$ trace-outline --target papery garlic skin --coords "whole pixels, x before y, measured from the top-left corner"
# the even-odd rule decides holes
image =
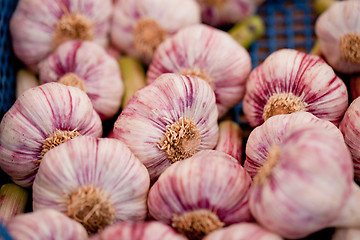
[[[245,116],[252,127],[256,127],[273,115],[291,113],[297,111],[307,111],[319,118],[327,120],[338,126],[343,115],[348,105],[348,95],[346,87],[344,83],[334,72],[331,67],[324,62],[320,57],[304,53],[296,50],[288,49],[282,49],[273,53],[259,66],[251,72],[246,85],[246,91],[243,103],[243,108]]]
[[[252,220],[248,206],[248,192],[251,185],[251,181],[250,177],[240,164],[238,164],[236,159],[222,152],[211,150],[203,150],[196,154],[192,157],[176,163],[171,166],[162,173],[159,178],[150,189],[148,200],[149,211],[152,217],[159,221],[169,224],[176,228],[174,220],[174,216],[181,216],[186,213],[190,213],[197,210],[209,211],[216,216],[221,223],[227,225],[244,221],[248,221]],[[197,231],[193,236],[197,236]]]
[[[69,218],[65,215],[59,212],[52,209],[45,209],[40,211],[22,214],[15,217],[11,220],[7,226],[7,229],[9,233],[14,240],[23,240],[54,239],[73,240],[75,239],[84,240],[88,239],[88,235],[86,231],[81,224]]]
[[[0,166],[12,179],[16,183],[21,186],[26,187],[31,186],[39,166],[44,147],[44,141],[59,130],[84,135],[99,137],[102,135],[102,124],[100,118],[93,108],[90,100],[86,94],[78,88],[66,86],[59,83],[49,83],[36,87],[32,88],[24,92],[4,116],[0,124]]]
[[[116,239],[147,240],[151,239],[152,240],[185,240],[187,239],[175,231],[170,227],[160,222],[151,221],[149,222],[119,222],[109,226],[102,231],[95,235],[91,236],[90,240],[111,240]]]
[[[146,200],[149,187],[149,176],[147,170],[125,145],[118,140],[106,138],[97,138],[85,136],[79,136],[51,150],[45,155],[41,166],[33,184],[33,210],[37,211],[42,209],[51,208],[64,213],[72,217],[73,211],[78,211],[79,216],[84,211],[95,210],[88,222],[84,219],[80,219],[89,232],[93,233],[111,223],[119,220],[140,221],[145,219],[147,212]],[[74,195],[74,193],[79,192],[90,186],[102,194],[94,196],[101,202],[98,205],[88,206],[90,199],[84,199],[84,195]],[[77,202],[70,202],[75,197],[79,198],[76,210],[73,205]],[[94,217],[99,217],[95,213],[99,211],[101,212],[99,219],[90,220]],[[86,205],[89,209],[80,209]]]
[[[242,145],[243,140],[242,139],[242,130],[239,125],[235,122],[231,120],[224,120],[219,123],[219,137],[215,150],[224,152],[224,153],[228,154],[238,160],[238,161],[241,165],[242,158],[241,160],[242,154]]]
[[[57,47],[60,42],[56,35],[57,27],[57,23],[63,31],[67,30],[69,34],[77,35],[82,40],[92,40],[100,45],[105,47],[108,43],[108,34],[110,30],[110,19],[112,11],[112,0],[90,0],[86,1],[78,0],[67,1],[63,0],[23,0],[19,2],[10,22],[10,29],[14,51],[17,57],[26,64],[26,66],[34,71],[38,71],[37,64],[53,51]],[[79,14],[89,26],[89,36],[80,36],[85,27],[80,22],[74,25],[80,29],[74,29],[65,23],[60,24],[60,20],[65,16]]]
[[[222,0],[218,1],[200,0],[196,0],[200,4],[202,15],[201,13],[202,21],[205,23],[213,26],[217,26],[233,24],[243,20],[250,16],[254,14],[258,6],[264,0]]]
[[[195,0],[174,0],[170,1],[166,0],[117,0],[115,3],[111,31],[111,39],[114,45],[127,54],[127,55],[138,58],[147,64],[151,62],[153,52],[159,43],[182,28],[189,25],[200,23],[201,19],[200,14],[200,9]],[[142,52],[141,48],[137,50],[135,42],[139,41],[134,37],[134,33],[137,28],[137,24],[142,20],[150,21],[150,26],[147,27],[148,32],[144,36],[143,42],[147,45],[150,43],[148,51]]]
[[[249,201],[251,212],[259,223],[265,227],[279,234],[285,238],[294,239],[302,238],[327,227],[359,225],[359,212],[355,207],[354,203],[359,201],[360,193],[359,188],[353,181],[353,170],[350,153],[343,141],[339,140],[338,136],[327,130],[313,126],[300,128],[289,132],[283,141],[272,146],[272,154],[268,158],[267,163],[256,176],[250,192],[250,197]]]
[[[266,161],[266,159],[273,144],[280,144],[284,139],[287,132],[295,128],[299,127],[312,126],[325,129],[338,137],[340,141],[344,141],[341,133],[337,127],[329,121],[317,118],[313,114],[306,112],[293,112],[295,113],[277,115],[270,118],[261,125],[252,130],[248,138],[246,146],[246,159],[244,163],[244,167],[251,177],[253,178]]]
[[[354,170],[354,177],[358,182],[360,179],[360,146],[359,133],[360,125],[359,121],[360,117],[360,96],[352,102],[346,111],[342,120],[340,124],[339,128],[344,136],[345,143],[346,143],[351,153],[353,162]]]
[[[339,1],[334,3],[322,14],[318,18],[315,25],[315,30],[317,37],[319,40],[322,53],[329,64],[337,71],[346,74],[360,72],[360,58],[359,54],[360,48],[359,42],[360,38],[360,20],[359,16],[360,8],[360,1]],[[350,41],[347,44],[346,41]]]
[[[83,85],[84,90],[87,94],[92,102],[94,108],[103,120],[113,117],[119,111],[124,90],[120,69],[116,60],[108,55],[102,47],[95,43],[88,41],[83,42],[79,41],[69,41],[59,46],[55,51],[39,64],[39,75],[41,83],[60,81],[65,78],[68,74],[74,74]],[[74,84],[74,82],[70,82],[69,85]]]
[[[282,237],[263,228],[257,224],[255,223],[240,223],[236,224],[233,224],[225,228],[217,230],[211,233],[204,238],[204,240],[224,240],[222,239],[231,240],[282,240],[283,238]]]
[[[204,81],[198,77],[173,74],[164,74],[151,84],[137,91],[130,100],[119,116],[114,125],[114,137],[124,142],[147,168],[153,183],[161,173],[174,162],[188,157],[201,150],[214,148],[218,139],[218,127],[217,122],[218,116],[215,103],[215,94],[209,85]],[[186,133],[188,125],[190,130],[194,131],[188,140],[179,136]],[[173,155],[168,153],[166,143],[166,138]],[[178,125],[175,130],[173,125]]]
[[[354,229],[356,228],[336,228],[334,233],[332,236],[331,240],[356,240],[359,238],[360,234],[360,228]]]
[[[182,29],[176,34],[160,45],[156,51],[152,62],[147,73],[147,82],[151,83],[163,73],[178,73],[191,75],[195,75],[204,79],[212,87],[215,92],[217,105],[220,118],[226,114],[228,110],[238,104],[242,99],[245,93],[245,83],[251,69],[251,61],[249,53],[241,46],[228,34],[222,31],[206,25],[201,24],[197,24]]]

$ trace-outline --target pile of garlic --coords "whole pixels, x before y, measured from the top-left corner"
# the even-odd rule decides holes
[[[218,27],[246,19],[241,29],[252,28],[255,23],[248,18],[263,1],[235,0],[114,0],[21,0],[13,15],[10,26],[15,53],[27,68],[18,73],[18,99],[0,121],[0,167],[17,185],[3,187],[0,194],[0,220],[14,239],[135,239],[187,239],[191,240],[232,239],[311,239],[312,234],[332,227],[334,234],[328,238],[352,240],[360,238],[360,189],[356,181],[360,181],[360,143],[357,136],[360,131],[360,98],[349,99],[348,88],[339,74],[359,72],[360,19],[357,14],[360,8],[360,1],[351,0],[335,3],[318,18],[316,28],[324,58],[291,49],[283,49],[272,52],[260,66],[252,66],[249,52],[238,41],[244,32],[229,33]],[[243,130],[234,118],[232,108],[242,103],[248,127]],[[337,17],[331,33],[325,26],[339,10],[347,13],[346,18]],[[31,209],[25,210],[27,192],[31,192]]]

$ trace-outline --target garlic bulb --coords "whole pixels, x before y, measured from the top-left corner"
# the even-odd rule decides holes
[[[214,148],[218,139],[218,127],[217,122],[218,116],[215,103],[215,95],[209,84],[197,77],[172,74],[162,74],[157,80],[136,92],[121,113],[114,125],[114,132],[115,138],[119,139],[125,143],[148,169],[152,182],[154,182],[161,173],[174,162],[190,157],[197,152],[201,150]]]
[[[252,71],[247,81],[246,92],[243,103],[243,107],[244,113],[250,125],[255,127],[261,124],[272,116],[279,114],[285,114],[300,111],[307,111],[319,118],[328,120],[337,125],[338,125],[348,105],[348,95],[346,87],[342,80],[335,74],[331,67],[324,62],[320,57],[289,49],[281,49],[271,54],[262,64]]]
[[[149,176],[147,170],[125,145],[116,139],[102,138],[98,139],[93,137],[82,136],[71,140],[53,149],[46,154],[33,184],[33,207],[34,211],[51,208],[64,213],[82,224],[89,233],[93,233],[118,220],[126,220],[135,221],[144,220],[147,213],[146,200],[149,187]]]
[[[223,152],[228,154],[236,159],[240,163],[241,163],[242,151],[242,130],[239,125],[235,122],[231,120],[224,120],[219,123],[219,137],[215,150]]]
[[[266,162],[260,169],[254,180],[253,184],[250,190],[250,197],[249,201],[251,212],[257,221],[265,227],[277,233],[285,238],[292,239],[302,238],[326,227],[360,227],[360,212],[358,205],[360,198],[360,190],[353,180],[353,170],[350,153],[345,144],[338,136],[323,128],[312,126],[289,131],[287,135],[281,143],[272,145]]]
[[[169,36],[184,27],[193,24],[200,23],[200,9],[195,0],[116,0],[114,8],[113,19],[111,30],[111,39],[114,45],[130,56],[139,58],[147,64],[151,62],[152,57],[157,46]]]
[[[28,192],[24,189],[15,184],[12,183],[2,184],[0,191],[0,223],[3,224],[7,224],[10,219],[17,215],[24,213],[28,198]]]
[[[203,150],[192,157],[180,162],[175,163],[164,172],[150,189],[148,200],[148,206],[151,216],[157,220],[171,225],[179,232],[185,235],[190,239],[201,239],[209,233],[230,224],[251,220],[248,204],[248,195],[251,184],[250,176],[234,158],[222,152],[211,150]]]
[[[260,5],[264,0],[195,0],[200,4],[202,21],[207,24],[214,26],[228,25],[236,23],[241,21],[250,16],[254,14],[257,9],[258,5]]]
[[[19,69],[16,75],[16,98],[17,98],[24,92],[28,89],[35,87],[39,85],[39,81],[33,72],[30,71],[26,69]]]
[[[346,143],[351,153],[353,162],[354,170],[354,174],[355,180],[360,181],[360,154],[359,150],[360,146],[359,134],[360,124],[359,119],[360,121],[360,111],[359,113],[360,105],[360,96],[351,103],[346,112],[341,122],[339,127],[344,137]]]
[[[225,240],[223,239],[230,240],[282,240],[283,238],[278,235],[267,230],[255,223],[237,223],[239,224],[234,224],[228,227],[214,231],[204,238],[204,240]]]
[[[88,235],[82,225],[75,221],[67,217],[63,214],[57,211],[50,209],[45,209],[40,211],[29,213],[22,214],[15,217],[11,220],[7,226],[7,228],[11,236],[15,240],[27,240],[52,239],[73,240],[75,239],[84,240],[88,239]]]
[[[42,60],[62,43],[69,40],[91,40],[105,47],[108,43],[108,34],[110,30],[110,19],[112,11],[112,0],[89,0],[85,1],[79,0],[73,0],[69,1],[61,0],[20,0],[10,22],[10,29],[14,51],[17,57],[33,70],[38,71],[38,63]]]
[[[246,146],[246,159],[244,163],[244,167],[251,177],[254,177],[259,170],[264,164],[268,155],[272,145],[282,143],[287,132],[297,127],[312,126],[325,129],[338,137],[340,141],[343,141],[343,136],[337,127],[329,121],[318,118],[307,112],[293,112],[295,113],[277,115],[270,118],[261,125],[252,130],[248,138]]]
[[[358,240],[360,235],[360,228],[354,229],[356,228],[337,228],[332,236],[331,240]]]
[[[217,105],[220,117],[224,116],[228,110],[238,104],[242,99],[245,93],[245,83],[251,69],[251,61],[249,53],[232,38],[227,33],[209,26],[197,24],[183,29],[159,46],[147,73],[147,82],[151,83],[163,73],[178,73],[198,76],[208,82],[215,92]]]
[[[350,77],[349,82],[349,88],[350,95],[352,100],[354,100],[358,97],[360,96],[360,75],[354,75]]]
[[[160,222],[152,221],[147,222],[119,222],[107,227],[102,231],[91,237],[91,240],[111,240],[115,239],[144,240],[186,240],[186,238],[181,235],[177,233],[170,227]]]
[[[66,85],[78,87],[86,92],[92,102],[94,108],[103,120],[113,117],[119,111],[124,88],[119,67],[117,61],[106,53],[105,50],[95,43],[87,41],[83,42],[79,41],[69,41],[59,46],[55,51],[39,64],[39,74],[41,83],[53,82],[57,81]]]
[[[17,184],[24,187],[28,187],[32,184],[42,158],[49,150],[66,141],[79,135],[86,135],[98,137],[102,136],[102,124],[100,118],[93,108],[90,100],[86,94],[78,88],[66,86],[59,83],[49,83],[32,88],[24,92],[4,116],[0,124],[0,166],[12,179]]]
[[[347,74],[351,73],[360,72],[360,53],[359,55],[360,47],[360,20],[359,16],[360,8],[360,2],[355,0],[351,1],[338,1],[332,4],[324,13],[320,15],[316,22],[315,27],[316,34],[319,40],[322,53],[327,61],[336,71]]]

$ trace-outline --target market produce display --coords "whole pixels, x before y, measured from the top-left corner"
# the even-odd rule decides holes
[[[360,240],[360,16],[360,0],[308,0],[304,1],[266,0],[79,0],[0,0],[0,56],[0,166],[1,170],[0,207],[0,239],[11,240],[84,239],[167,240],[289,240]],[[10,85],[13,97],[7,100]],[[9,84],[16,75],[16,84]],[[305,30],[299,23],[307,24]]]

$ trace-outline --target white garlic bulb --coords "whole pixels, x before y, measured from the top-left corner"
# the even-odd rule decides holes
[[[354,0],[350,1],[337,1],[330,6],[325,12],[320,15],[316,22],[315,28],[316,34],[320,44],[322,54],[328,62],[336,71],[347,74],[358,72],[360,72],[360,20],[359,16],[360,8],[360,1]]]
[[[319,118],[327,120],[338,126],[343,115],[348,105],[348,95],[346,87],[343,81],[336,75],[331,67],[323,60],[317,56],[308,54],[292,49],[281,49],[273,53],[259,66],[252,71],[247,81],[245,96],[243,102],[243,108],[245,116],[252,127],[256,127],[274,115],[282,114],[286,114],[298,111],[307,111]]]
[[[257,9],[258,5],[264,1],[262,0],[195,0],[200,4],[202,21],[207,24],[214,26],[217,26],[233,24],[241,21],[254,14]]]
[[[114,58],[108,55],[102,47],[90,41],[69,41],[60,45],[55,51],[39,64],[39,75],[41,83],[53,82],[57,81],[66,85],[78,87],[86,92],[92,102],[94,108],[103,120],[113,117],[119,111],[124,88],[118,63]]]
[[[119,220],[139,221],[145,219],[147,212],[146,200],[150,182],[147,170],[125,145],[118,140],[107,138],[97,138],[85,136],[79,136],[49,151],[45,156],[33,185],[33,207],[34,211],[51,208],[64,213],[82,224],[89,233],[94,233],[112,223]]]
[[[82,225],[59,212],[52,209],[45,209],[40,211],[22,214],[15,217],[8,223],[7,228],[8,232],[14,240],[42,240],[50,239],[73,240],[75,239],[80,240],[84,240],[88,239],[88,235],[86,231]]]
[[[222,31],[206,25],[200,24],[196,24],[182,29],[166,41],[159,45],[156,51],[147,73],[147,82],[151,83],[163,73],[178,73],[198,76],[208,82],[215,92],[217,105],[220,118],[226,114],[228,110],[238,104],[242,99],[245,93],[245,87],[246,81],[251,69],[251,61],[249,53],[228,34]]]
[[[62,43],[68,40],[91,40],[105,47],[108,43],[108,36],[110,29],[110,19],[112,11],[112,0],[89,0],[85,1],[79,0],[73,0],[69,1],[61,0],[20,0],[10,22],[10,30],[15,54],[21,60],[30,68],[35,71],[38,71],[38,63],[42,60]]]
[[[179,232],[183,234],[192,240],[196,240],[201,239],[211,232],[230,224],[252,220],[248,205],[248,195],[251,184],[251,178],[238,162],[231,156],[215,150],[203,150],[189,158],[174,164],[164,171],[164,172],[150,189],[148,200],[148,204],[150,215],[157,220],[171,225]]]
[[[284,139],[287,132],[297,127],[314,126],[325,129],[333,134],[338,136],[339,141],[343,141],[343,137],[339,129],[329,121],[317,118],[313,114],[306,112],[293,112],[295,113],[277,115],[270,118],[261,125],[252,130],[248,138],[246,146],[246,159],[244,163],[244,167],[251,177],[254,177],[259,170],[265,163],[272,145],[281,143]]]
[[[250,191],[249,206],[255,219],[266,228],[288,239],[296,239],[305,237],[324,228],[331,227],[360,227],[360,210],[358,206],[360,199],[360,189],[353,180],[353,169],[350,152],[344,142],[337,135],[326,129],[315,126],[297,127],[289,131],[282,142],[272,145],[266,162],[260,169],[254,179]]]
[[[217,123],[218,115],[215,103],[215,94],[207,82],[195,76],[188,76],[168,73],[162,75],[151,84],[137,91],[130,100],[119,116],[114,125],[114,132],[115,138],[119,139],[125,143],[148,169],[152,182],[168,167],[173,163],[189,157],[201,150],[214,148],[218,139],[218,127]]]
[[[4,116],[0,124],[0,166],[12,179],[17,184],[24,187],[28,187],[32,184],[42,158],[49,150],[66,141],[79,135],[86,135],[98,137],[102,136],[102,124],[100,118],[93,108],[90,100],[86,94],[78,88],[66,86],[59,83],[48,83],[37,87],[31,88],[24,92]]]
[[[160,222],[152,221],[148,221],[146,222],[120,222],[110,225],[100,232],[92,236],[90,240],[112,240],[116,239],[133,240],[185,240],[187,239],[175,231],[169,226]]]
[[[200,9],[195,0],[117,0],[114,7],[113,20],[111,30],[111,39],[113,44],[128,55],[136,57],[149,64],[152,58],[154,52],[158,45],[166,38],[182,28],[189,25],[200,23],[201,19],[200,14]]]
[[[238,224],[233,224],[229,226],[222,229],[217,230],[211,233],[204,238],[204,240],[225,240],[223,239],[230,240],[280,240],[284,239],[280,236],[263,228],[257,224],[255,223],[236,223]]]

